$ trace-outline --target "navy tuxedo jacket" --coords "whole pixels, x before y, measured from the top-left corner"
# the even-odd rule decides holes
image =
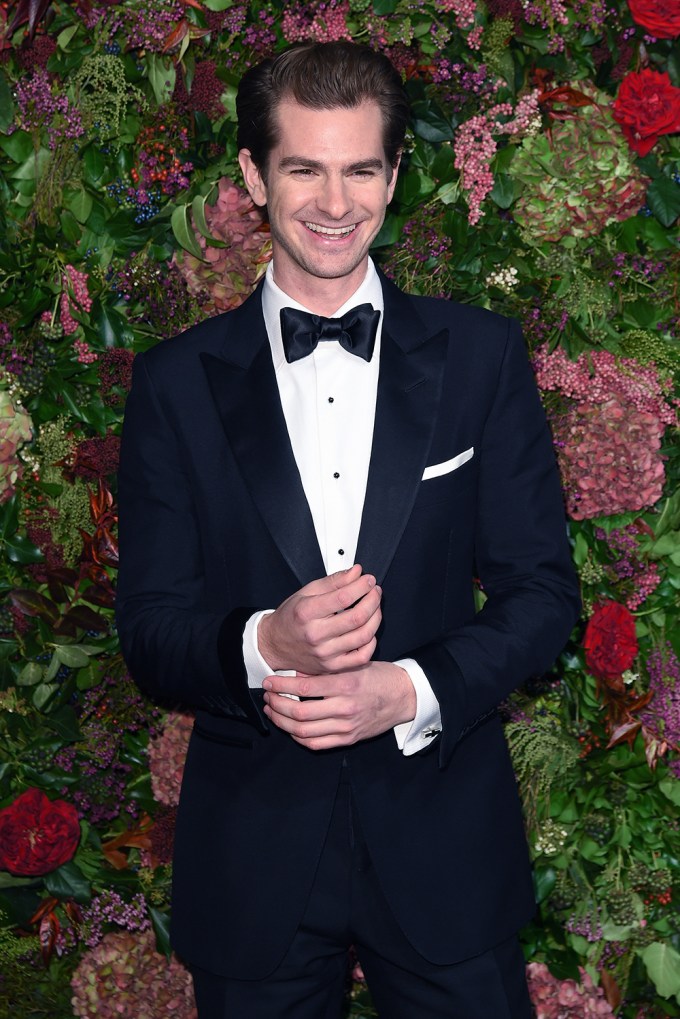
[[[443,731],[424,751],[407,758],[399,751],[392,731],[344,750],[311,753],[266,721],[260,694],[248,690],[241,650],[242,627],[254,609],[275,607],[294,591],[325,572],[281,408],[258,291],[236,311],[210,320],[136,358],[126,413],[120,469],[120,549],[118,624],[124,656],[137,683],[153,697],[195,710],[196,720],[185,769],[175,846],[172,942],[183,960],[224,975],[257,979],[274,969],[284,954],[303,911],[329,820],[343,759],[347,757],[361,823],[382,888],[401,927],[419,952],[439,965],[469,957],[505,939],[531,917],[534,901],[516,787],[496,707],[520,682],[548,668],[566,640],[579,608],[554,453],[517,323],[477,308],[405,295],[384,278],[385,309],[374,439],[356,560],[383,585],[383,611],[376,660],[412,657],[423,667],[441,707]],[[423,481],[424,470],[474,450],[461,466]],[[475,613],[472,578],[479,578],[487,599],[481,612]]]

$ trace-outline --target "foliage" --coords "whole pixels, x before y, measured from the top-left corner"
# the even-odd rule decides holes
[[[409,290],[482,305],[521,319],[554,433],[584,601],[583,620],[551,675],[535,678],[504,707],[535,867],[539,915],[523,935],[538,1007],[584,1008],[634,1019],[680,1015],[680,891],[677,881],[680,809],[680,638],[677,625],[680,582],[680,463],[677,434],[680,94],[677,12],[662,0],[428,0],[328,0],[307,4],[260,0],[101,0],[11,0],[0,4],[0,536],[0,808],[5,824],[18,816],[27,790],[38,790],[52,802],[43,816],[76,812],[81,835],[75,852],[72,826],[60,864],[45,873],[0,871],[0,1010],[16,1017],[87,1015],[85,981],[108,959],[124,981],[129,959],[145,956],[162,982],[167,941],[170,866],[176,787],[190,719],[163,715],[140,696],[123,667],[112,619],[117,557],[115,479],[123,405],[134,353],[245,299],[269,257],[268,229],[237,184],[234,96],[239,77],[250,64],[298,39],[355,38],[385,51],[404,74],[414,114],[396,195],[373,252],[388,273]],[[357,985],[347,1006],[355,1016],[372,1014],[366,991]],[[171,963],[178,999],[190,1011],[177,962]],[[140,1003],[148,992],[133,982],[123,991]]]

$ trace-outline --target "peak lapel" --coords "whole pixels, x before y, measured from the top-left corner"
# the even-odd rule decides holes
[[[386,574],[409,518],[422,481],[437,418],[448,340],[448,329],[440,329],[422,342],[424,325],[404,302],[409,300],[399,293],[400,316],[390,315],[388,300],[395,288],[390,284],[386,291],[386,315],[381,344],[381,361],[372,451],[356,560],[381,583]]]
[[[205,353],[201,357],[211,392],[232,452],[258,511],[284,558],[302,585],[325,574],[312,519],[292,450],[282,409],[258,294],[234,312],[228,340],[220,357]]]

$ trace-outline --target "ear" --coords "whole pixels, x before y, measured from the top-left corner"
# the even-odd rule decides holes
[[[387,203],[389,203],[392,199],[397,182],[398,172],[401,160],[402,153],[399,151],[395,165],[391,167],[392,175],[388,185]]]
[[[241,149],[238,154],[239,162],[246,187],[254,203],[261,207],[265,206],[267,202],[266,191],[266,187],[260,171],[252,158],[250,150],[246,149]]]

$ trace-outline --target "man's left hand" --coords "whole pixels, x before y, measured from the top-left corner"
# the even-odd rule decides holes
[[[262,683],[265,690],[265,713],[272,723],[290,734],[296,742],[312,750],[320,750],[349,745],[379,735],[400,723],[413,720],[416,713],[416,694],[410,678],[405,670],[393,663],[371,661],[364,668],[320,676],[297,675],[292,677],[270,676]],[[282,694],[294,695],[312,700],[296,700]]]

